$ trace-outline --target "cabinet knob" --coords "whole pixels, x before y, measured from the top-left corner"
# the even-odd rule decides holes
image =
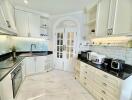
[[[87,79],[85,76],[84,79]]]
[[[105,83],[102,84],[105,86],[107,86],[107,84]]]
[[[104,94],[106,94],[106,92],[104,90],[100,91]]]
[[[11,28],[10,22],[7,20],[6,21],[8,28]]]
[[[85,73],[87,74],[86,70]]]
[[[108,78],[108,76],[106,75],[103,76],[106,78]]]

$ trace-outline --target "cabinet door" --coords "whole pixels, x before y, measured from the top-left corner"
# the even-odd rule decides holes
[[[14,15],[14,8],[10,2],[9,0],[3,0],[1,3],[2,11],[3,9],[3,14],[5,18],[6,22],[6,27],[10,29],[8,30],[13,30],[11,31],[16,32],[15,20]]]
[[[44,56],[39,56],[37,57],[36,58],[36,73],[43,72],[45,71],[45,66],[47,62],[46,63],[46,58],[48,57]]]
[[[128,33],[132,34],[132,0],[117,0],[118,2],[117,1],[116,12],[115,19],[114,30],[114,34],[120,34],[124,35]]]
[[[97,10],[98,8],[97,12],[98,13],[97,16],[97,23],[96,32],[96,36],[106,36],[107,34],[107,30],[108,22],[109,14],[110,4],[110,0],[100,0],[98,6]]]
[[[26,60],[26,76],[34,74],[36,71],[35,72],[36,68],[36,58],[34,57],[27,57]]]
[[[110,8],[109,13],[108,26],[108,33],[113,33],[113,28],[115,17],[115,15],[116,11],[115,13],[116,8],[117,0],[109,0],[110,2]]]
[[[46,62],[45,70],[48,71],[52,70],[53,68],[53,55],[47,55],[49,56],[45,56],[47,57]]]
[[[33,37],[40,37],[40,15],[38,15],[34,13],[29,13],[29,26],[30,36]]]
[[[12,85],[11,74],[8,75],[2,80],[0,84],[1,86],[0,90],[1,92],[0,97],[1,95],[1,100],[15,100],[13,98],[13,94]]]
[[[26,59],[24,59],[22,63],[22,75],[24,81],[26,74]]]
[[[5,28],[7,24],[6,23],[6,19],[4,17],[3,11],[1,5],[0,6],[0,27],[1,27],[5,26]]]
[[[21,10],[17,10],[16,8],[15,12],[16,24],[16,25],[18,32],[18,36],[27,37],[29,36],[29,31],[28,18],[28,13],[24,11]]]

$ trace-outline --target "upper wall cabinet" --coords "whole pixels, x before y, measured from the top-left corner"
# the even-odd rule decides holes
[[[117,0],[116,4],[115,17],[114,21],[113,34],[119,34],[123,35],[130,34],[132,35],[132,0]]]
[[[97,19],[96,32],[96,36],[106,36],[107,31],[108,27],[107,29],[108,23],[109,14],[110,4],[110,0],[100,0],[97,7]]]
[[[14,8],[12,4],[11,5],[10,1],[6,0],[2,0],[0,4],[0,16],[1,14],[0,19],[0,23],[1,21],[0,25],[1,29],[3,29],[8,31],[12,33],[16,33],[15,19],[14,16]]]
[[[28,37],[29,35],[29,29],[28,26],[29,28],[28,21],[28,13],[24,11],[20,10],[15,10],[15,13],[16,25],[18,32],[18,36]]]
[[[95,33],[95,37],[102,37],[114,35],[118,36],[123,35],[132,35],[132,10],[131,12],[132,6],[132,0],[98,0],[97,6],[93,6],[95,7],[92,11],[90,8],[90,11],[94,12],[96,16],[96,18],[86,23],[88,23],[88,33]],[[91,18],[92,17],[90,17],[93,13],[92,14],[88,13],[87,14],[87,18],[88,16],[87,20]],[[90,16],[89,17],[88,14],[90,14]],[[96,10],[94,10],[95,9],[96,7]]]
[[[48,32],[44,30],[46,29],[44,28],[47,28],[48,24],[45,24],[43,20],[46,19],[44,20],[48,20],[47,18],[43,17],[39,14],[33,12],[23,11],[25,10],[16,9],[15,12],[16,21],[16,25],[18,30],[18,36],[27,37],[43,38],[45,38],[45,37],[44,33],[45,35],[45,31],[47,35]]]
[[[27,37],[38,37],[40,32],[39,28],[40,26],[40,16],[39,15],[28,12],[21,10],[15,10],[16,21],[16,25],[18,30],[18,36]]]

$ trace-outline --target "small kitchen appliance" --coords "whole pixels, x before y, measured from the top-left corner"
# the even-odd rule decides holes
[[[93,63],[101,65],[102,63],[103,65],[104,59],[104,58],[107,56],[95,53],[93,53],[92,52],[91,57],[90,59]]]
[[[111,63],[111,69],[112,69],[119,72],[123,70],[123,64],[125,64],[125,61],[118,59],[113,59]]]

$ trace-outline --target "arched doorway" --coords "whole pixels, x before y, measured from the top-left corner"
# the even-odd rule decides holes
[[[78,39],[77,37],[80,31],[79,29],[80,29],[78,24],[77,21],[74,20],[70,18],[65,18],[60,20],[59,20],[54,27],[54,31],[55,35],[54,40],[54,63],[55,69],[57,69],[65,71],[73,72],[74,67],[75,63],[75,60],[77,56],[77,39]]]

